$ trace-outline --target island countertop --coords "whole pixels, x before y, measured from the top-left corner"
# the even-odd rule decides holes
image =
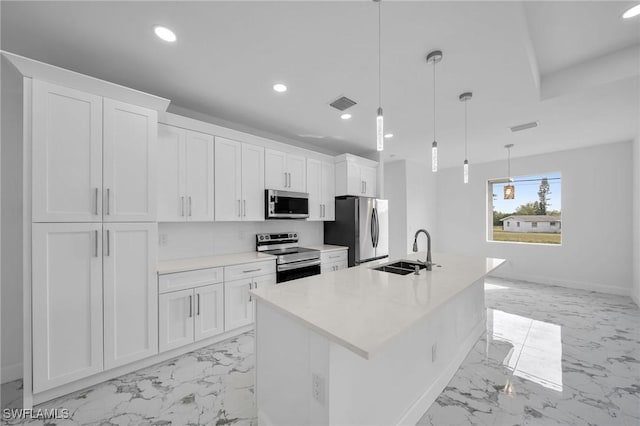
[[[266,303],[313,330],[367,359],[375,352],[416,323],[428,317],[430,313],[462,291],[504,263],[504,259],[473,257],[441,253],[433,253],[432,257],[435,264],[432,271],[421,270],[419,275],[410,274],[404,276],[373,270],[372,267],[388,263],[389,259],[372,262],[360,266],[313,276],[251,291],[260,303]],[[403,258],[413,260],[424,260],[427,253],[414,253]]]

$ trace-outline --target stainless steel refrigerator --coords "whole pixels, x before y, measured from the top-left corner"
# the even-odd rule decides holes
[[[349,247],[348,256],[348,263],[349,267],[373,260],[388,257],[388,200],[384,200],[372,198],[347,196],[348,197],[336,197],[335,202],[335,221],[329,222],[324,222],[324,243],[345,246]]]

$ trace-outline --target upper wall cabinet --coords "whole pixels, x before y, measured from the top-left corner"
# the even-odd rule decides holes
[[[309,158],[307,160],[307,190],[309,194],[309,220],[335,220],[335,171],[334,164]]]
[[[264,148],[219,137],[215,137],[215,221],[264,221],[264,188],[265,152]]]
[[[158,129],[158,222],[207,221],[214,221],[214,140],[213,136],[167,125],[159,124]]]
[[[336,182],[336,196],[350,195],[354,196],[377,197],[377,162],[348,154],[344,154],[336,158],[335,170]]]
[[[32,148],[33,186],[33,222],[81,222],[102,221],[102,98],[97,96],[71,89],[33,80]]]
[[[156,217],[156,161],[157,115],[156,111],[123,103],[33,79],[32,150],[33,199],[32,218],[34,222],[154,221]]]
[[[306,192],[306,158],[303,156],[294,155],[279,151],[269,149],[265,149],[265,184],[267,189],[272,189],[299,192]]]
[[[148,109],[104,98],[103,107],[104,120],[103,137],[103,175],[104,207],[103,220],[111,222],[147,222],[156,220],[157,203],[156,199],[157,145],[157,112]]]

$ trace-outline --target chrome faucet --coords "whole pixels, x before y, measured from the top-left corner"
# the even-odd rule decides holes
[[[431,271],[433,266],[431,255],[431,238],[429,233],[424,229],[419,229],[416,233],[414,239],[413,248],[413,252],[417,252],[418,250],[417,240],[418,236],[422,231],[427,237],[427,256],[424,262],[427,271]]]

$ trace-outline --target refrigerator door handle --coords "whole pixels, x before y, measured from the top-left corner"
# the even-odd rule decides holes
[[[371,223],[370,227],[371,231],[371,240],[373,248],[375,248],[375,208],[374,208],[371,213]]]
[[[377,248],[379,237],[379,224],[378,220],[377,209],[373,208],[373,215],[375,231],[374,236],[374,248]]]

